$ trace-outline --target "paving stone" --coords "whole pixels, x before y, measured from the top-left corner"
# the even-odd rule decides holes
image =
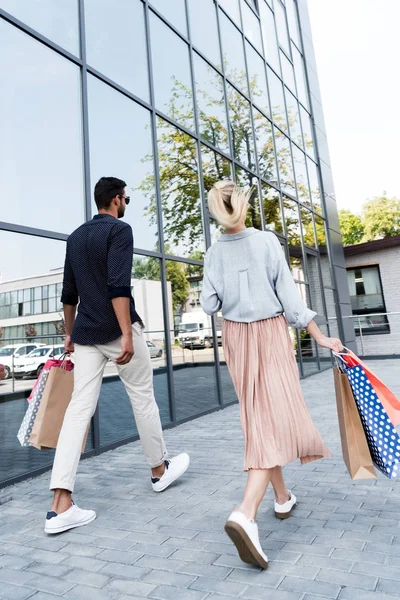
[[[353,561],[369,563],[377,564],[382,565],[386,563],[387,557],[385,554],[365,551],[361,551],[341,549],[335,549],[332,555],[332,559],[338,560]]]
[[[251,600],[303,600],[303,595],[304,594],[290,591],[286,591],[274,589],[272,590],[257,586],[249,586],[242,595],[241,597]],[[314,596],[312,597],[316,600],[319,600]],[[223,598],[221,595],[221,600]]]
[[[207,565],[192,563],[184,563],[178,568],[177,572],[180,573],[192,574],[197,576],[210,577],[221,579],[225,579],[232,569],[228,567],[218,566],[217,562],[212,565]]]
[[[37,574],[50,575],[53,577],[61,577],[67,573],[72,570],[72,567],[61,564],[58,564],[49,566],[48,563],[35,562],[25,570]]]
[[[26,600],[31,597],[35,594],[34,590],[23,587],[18,586],[10,583],[4,583],[2,582],[0,586],[0,598],[3,600]]]
[[[296,566],[301,567],[305,566],[310,567],[323,568],[335,570],[344,571],[350,572],[354,564],[351,560],[342,560],[335,558],[334,559],[335,553],[330,558],[314,556],[307,556],[305,555],[300,558]]]
[[[6,568],[18,570],[22,570],[34,563],[33,559],[28,557],[8,556],[5,554],[0,557],[0,568]],[[0,549],[1,552],[1,546]]]
[[[84,585],[80,585],[73,588],[73,589],[63,596],[63,600],[65,598],[68,600],[120,600],[120,593],[116,590],[111,589],[109,590],[99,589],[91,587]]]
[[[91,546],[71,543],[69,543],[62,547],[62,553],[65,555],[69,555],[89,557],[94,557],[99,554],[103,550],[95,546]]]
[[[344,587],[339,597],[339,600],[393,600],[393,598],[399,599],[398,592],[394,595],[389,595],[385,593],[377,591],[372,592],[350,587]],[[310,598],[310,600],[314,600],[314,598]]]
[[[137,580],[143,579],[141,578],[151,571],[148,569],[134,565],[129,565],[121,563],[110,562],[103,567],[99,573],[108,575],[113,576],[119,578],[125,578]]]
[[[2,568],[0,571],[0,580],[1,584],[8,583],[18,585],[25,585],[35,577],[35,575],[24,571],[16,571],[12,569]]]
[[[342,586],[346,586],[358,588],[366,590],[375,590],[377,582],[377,577],[366,575],[361,575],[353,573],[345,573],[337,571],[322,569],[318,574],[316,580],[329,583],[336,583]]]
[[[247,585],[240,582],[225,580],[214,579],[209,577],[199,577],[190,585],[190,589],[207,592],[216,592],[224,594],[229,594],[239,596],[247,589]]]
[[[205,592],[195,590],[178,588],[173,586],[161,585],[149,594],[149,598],[157,600],[205,600],[209,594]]]
[[[79,584],[83,584],[92,587],[100,588],[104,587],[106,583],[110,580],[110,577],[104,574],[90,572],[78,569],[73,569],[64,576],[64,580],[74,583]]]
[[[168,585],[185,588],[190,586],[196,579],[197,576],[180,573],[168,571],[163,571],[154,569],[144,576],[142,580],[149,583],[154,584],[158,586],[163,584]]]
[[[75,587],[75,584],[59,579],[59,578],[47,576],[41,574],[39,575],[33,575],[26,584],[26,586],[44,592],[53,593],[57,595],[63,595],[74,587]]]
[[[337,598],[341,589],[340,585],[336,585],[332,583],[324,582],[313,580],[308,580],[295,577],[285,577],[281,583],[278,589],[289,591],[307,593],[315,595],[319,595],[328,598]]]
[[[123,563],[131,565],[135,563],[137,560],[143,556],[143,553],[134,551],[128,551],[124,552],[116,550],[112,550],[106,549],[96,556],[97,558],[102,561]]]
[[[134,595],[147,597],[152,592],[156,589],[157,586],[145,582],[139,581],[133,581],[118,579],[114,579],[106,586],[105,590],[117,591],[129,595]]]

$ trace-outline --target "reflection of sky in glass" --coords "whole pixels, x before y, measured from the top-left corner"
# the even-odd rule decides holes
[[[248,89],[245,60],[242,35],[239,31],[225,15],[220,10],[220,23],[224,61],[225,75],[245,93],[248,94]]]
[[[131,197],[131,202],[127,208],[124,219],[133,226],[135,247],[154,250],[157,238],[155,211],[152,209],[152,219],[146,214],[150,203],[150,198],[154,195],[153,158],[150,118],[148,111],[102,82],[89,75],[89,118],[91,182],[92,189],[101,176],[116,176],[127,182],[127,192]],[[92,201],[93,213],[98,212],[93,201]],[[142,185],[142,189],[137,188]]]
[[[194,125],[193,108],[193,100],[192,95],[188,45],[182,40],[152,12],[150,18],[151,41],[153,73],[155,92],[155,102],[158,109],[188,128],[193,129]]]
[[[241,26],[240,14],[239,5],[239,0],[219,0],[219,3],[225,10],[235,22],[240,28]]]
[[[207,63],[194,52],[194,65],[196,88],[196,99],[198,110],[199,119],[200,135],[215,146],[223,150],[228,151],[228,142],[227,123],[223,85],[223,81],[220,75]]]
[[[290,135],[293,141],[295,141],[301,148],[303,145],[302,132],[301,130],[298,103],[295,97],[285,88],[285,94],[286,98],[287,110],[289,125]]]
[[[265,55],[266,59],[278,74],[280,74],[280,67],[278,49],[278,44],[276,36],[275,26],[273,13],[264,1],[260,1],[259,5],[261,21],[262,36],[263,38]]]
[[[247,4],[245,0],[242,0],[241,7],[242,5],[242,11],[244,27],[243,28],[246,36],[261,53],[263,53],[263,49],[262,45],[260,23],[258,19],[254,13]]]
[[[9,281],[34,276],[45,275],[49,274],[51,270],[63,268],[65,257],[65,251],[66,245],[64,241],[54,240],[4,231],[0,231],[0,284]]]
[[[5,10],[18,19],[22,21],[43,35],[75,55],[79,55],[79,33],[78,10],[78,0],[35,0],[0,0],[0,8]]]
[[[278,33],[280,45],[285,49],[286,53],[290,55],[290,50],[286,19],[285,10],[279,0],[274,2],[275,15]]]
[[[265,63],[264,61],[251,46],[247,41],[246,43],[246,52],[252,102],[258,106],[264,113],[268,115],[270,114],[268,94],[267,84],[266,80]]]
[[[260,113],[255,110],[253,112],[255,129],[256,143],[260,175],[265,178],[277,184],[277,171],[274,148],[272,129],[272,125],[270,121]]]
[[[287,131],[287,124],[284,95],[283,86],[281,81],[269,67],[267,69],[267,73],[270,95],[271,108],[273,119],[279,126],[283,130]]]
[[[185,0],[150,0],[151,5],[152,5],[172,24],[182,33],[187,37],[187,26],[186,17]]]
[[[89,64],[120,85],[147,101],[149,100],[149,91],[143,3],[139,0],[120,0],[111,4],[108,0],[84,0],[87,55],[87,60]]]
[[[196,47],[211,61],[219,68],[221,65],[221,58],[216,16],[216,9],[213,0],[188,0],[192,43]]]
[[[2,59],[0,65],[0,177],[1,220],[49,230],[69,233],[84,219],[81,105],[79,68],[32,38],[4,21],[0,21],[0,45]]]

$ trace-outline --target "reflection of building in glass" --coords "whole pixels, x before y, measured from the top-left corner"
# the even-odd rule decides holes
[[[162,358],[154,359],[156,392],[165,424],[175,423],[236,400],[221,350],[218,346],[219,318],[212,322],[212,348],[183,349],[178,343],[179,324],[198,309],[204,251],[221,233],[207,211],[206,194],[217,180],[233,177],[238,184],[253,189],[246,225],[276,232],[303,299],[317,312],[323,332],[340,334],[347,346],[355,340],[353,324],[345,319],[350,303],[330,163],[317,78],[306,0],[132,0],[113,4],[96,0],[83,0],[77,12],[75,2],[64,2],[61,20],[59,3],[45,0],[46,17],[32,3],[0,0],[0,51],[2,58],[2,85],[14,94],[3,94],[1,107],[0,178],[1,216],[0,229],[0,269],[5,296],[1,299],[0,316],[4,332],[26,336],[25,327],[33,325],[38,335],[57,334],[54,323],[61,323],[59,297],[60,272],[53,271],[63,264],[67,235],[95,212],[92,187],[102,175],[115,175],[127,181],[132,200],[124,219],[133,226],[135,239],[134,292],[147,329],[157,331],[156,346],[165,346]],[[330,354],[315,347],[304,333],[292,333],[300,374],[306,375],[330,366]],[[119,31],[124,22],[124,32],[116,44],[112,31]],[[100,412],[100,430],[108,424]],[[108,435],[107,440],[119,441],[120,434]]]

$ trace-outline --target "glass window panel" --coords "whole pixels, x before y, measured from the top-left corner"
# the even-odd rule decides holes
[[[53,0],[0,0],[0,8],[6,11],[38,32],[77,56],[80,52],[79,33],[78,0],[57,0],[56,4]]]
[[[246,190],[252,189],[252,192],[249,201],[249,206],[246,221],[246,227],[253,227],[262,231],[262,224],[260,206],[260,201],[258,184],[258,180],[255,176],[241,168],[237,167],[236,170],[236,181],[237,185]]]
[[[316,230],[317,240],[320,256],[321,267],[322,275],[324,286],[332,287],[332,280],[331,269],[328,252],[327,244],[326,231],[326,227],[324,219],[316,215],[314,215]]]
[[[198,55],[194,52],[194,65],[196,88],[196,100],[198,109],[199,125],[200,135],[206,140],[225,151],[229,151],[229,145],[223,79],[211,66]]]
[[[149,102],[149,93],[148,70],[144,16],[144,6],[140,0],[118,0],[111,5],[107,0],[85,0],[85,19],[87,54],[88,63],[102,73],[122,86],[145,100]],[[119,32],[117,42],[112,32]]]
[[[56,297],[57,293],[56,290],[56,286],[55,284],[51,284],[50,286],[49,284],[49,298],[53,298]]]
[[[191,39],[194,46],[198,48],[201,52],[219,68],[221,67],[221,58],[218,29],[217,25],[216,8],[213,0],[188,0],[189,11],[191,31]]]
[[[306,163],[306,159],[304,153],[296,147],[297,146],[292,145],[293,160],[294,164],[296,180],[296,185],[298,198],[303,204],[307,206],[311,209],[310,194],[307,173]]]
[[[225,179],[232,179],[232,163],[206,146],[202,145],[201,148],[201,155],[204,187],[206,194],[211,189],[215,182]],[[209,214],[210,220],[211,237],[213,242],[217,241],[218,238],[222,231],[222,229],[213,219]]]
[[[236,23],[240,28],[241,26],[240,12],[239,5],[239,0],[219,0],[219,3]]]
[[[302,127],[303,134],[304,146],[305,150],[310,157],[315,158],[315,152],[313,140],[311,120],[310,116],[304,108],[300,106],[301,123]]]
[[[284,214],[286,226],[287,234],[287,238],[289,247],[299,249],[299,256],[301,256],[301,237],[299,219],[298,210],[298,206],[296,202],[284,196],[283,199]]]
[[[309,179],[311,196],[312,200],[313,209],[318,213],[322,214],[322,205],[320,184],[319,183],[318,168],[316,164],[307,157],[307,164]]]
[[[311,247],[315,247],[316,245],[315,233],[314,231],[313,214],[309,210],[302,206],[300,206],[300,211],[303,233],[303,238],[305,244]]]
[[[246,48],[247,62],[249,77],[249,82],[252,102],[260,108],[265,114],[269,115],[270,111],[265,66],[264,60],[260,56],[251,46],[248,42],[245,43]]]
[[[292,274],[293,278],[300,281],[304,281],[305,280],[303,260],[301,246],[289,247],[289,257],[290,267]]]
[[[301,147],[303,147],[302,130],[301,130],[299,110],[297,99],[285,88],[285,92],[287,111],[289,126],[290,133],[291,139],[295,142]]]
[[[211,320],[202,310],[197,301],[202,288],[203,272],[203,267],[195,265],[189,265],[174,261],[167,261],[166,267],[169,290],[169,309],[172,313],[170,339],[172,355],[176,413],[178,420],[188,418],[218,405],[218,399],[216,385],[213,343]],[[221,341],[221,325],[217,330]]]
[[[282,47],[289,56],[290,54],[290,47],[287,26],[286,17],[286,13],[285,9],[279,1],[280,0],[274,0],[275,15],[279,42]]]
[[[259,20],[253,11],[248,5],[245,0],[242,0],[242,8],[243,26],[243,30],[246,36],[259,51],[262,55],[263,51],[263,48],[261,35],[260,22]]]
[[[286,12],[288,21],[290,36],[293,41],[299,46],[300,45],[300,41],[297,12],[294,0],[286,0]]]
[[[296,93],[295,81],[294,76],[293,65],[284,54],[285,53],[281,52],[281,60],[283,79],[285,83],[290,89],[294,93]]]
[[[293,168],[292,161],[290,143],[288,138],[276,128],[274,128],[275,132],[275,140],[279,174],[281,189],[290,194],[295,195],[296,193]]]
[[[229,112],[230,125],[235,158],[243,164],[254,170],[255,166],[254,145],[251,117],[250,103],[238,92],[231,86],[227,83],[227,88]]]
[[[285,131],[288,130],[286,114],[284,92],[283,86],[281,81],[271,69],[267,68],[268,82],[270,94],[271,109],[273,120],[279,127]]]
[[[47,281],[62,280],[65,255],[65,242],[4,231],[0,231],[0,270],[2,274],[0,285],[0,295],[4,298],[3,302],[8,305],[1,315],[0,329],[3,333],[2,340],[10,335],[22,337],[21,344],[30,337],[35,337],[34,327],[39,335],[42,319],[42,303],[39,297],[42,284]],[[14,392],[12,380],[8,380],[0,385],[0,394]],[[28,390],[32,388],[35,379],[28,379],[18,384],[18,391]],[[19,299],[18,303],[9,305],[12,299]],[[24,316],[32,315],[32,321],[27,321]],[[6,404],[14,405],[14,401]],[[42,341],[33,339],[33,342]],[[0,445],[2,439],[0,435]]]
[[[203,254],[205,247],[202,207],[200,196],[199,177],[199,169],[196,142],[192,137],[159,118],[158,123],[158,150],[160,189],[163,214],[163,224],[165,243],[166,253],[199,259],[198,253]]]
[[[307,260],[307,274],[311,299],[312,309],[316,312],[319,317],[324,317],[325,315],[323,292],[321,285],[319,261],[318,256],[308,253],[306,254]]]
[[[185,0],[150,0],[150,3],[172,24],[182,33],[187,37],[187,26],[186,15]]]
[[[88,79],[89,103],[89,128],[91,181],[93,186],[102,176],[112,173],[127,182],[127,193],[132,196],[132,203],[126,209],[125,220],[133,226],[135,247],[153,250],[157,248],[157,215],[154,185],[154,170],[150,115],[148,111],[91,75]],[[93,201],[93,212],[98,211]]]
[[[262,35],[264,46],[264,50],[266,59],[276,72],[280,74],[280,68],[278,46],[276,34],[274,17],[273,13],[264,1],[264,0],[259,0]]]
[[[220,11],[220,22],[224,63],[225,75],[245,93],[248,94],[248,87],[244,51],[242,34],[239,31],[226,16]]]
[[[164,23],[163,23],[154,13],[150,14],[153,74],[155,91],[155,102],[158,109],[181,124],[190,129],[194,129],[193,102],[188,45],[182,40]]]
[[[9,199],[1,205],[1,220],[23,225],[61,232],[69,233],[83,221],[84,214],[80,72],[78,67],[11,25],[1,19],[0,24],[0,46],[3,57],[0,82],[0,197]],[[53,190],[52,210],[37,210],[43,203],[43,184],[45,180],[47,189]]]
[[[277,171],[277,167],[274,147],[272,127],[271,122],[258,111],[254,110],[254,122],[259,169],[260,175],[266,179],[278,185]]]
[[[307,88],[305,75],[304,64],[302,56],[298,49],[292,44],[292,53],[294,65],[295,74],[297,90],[297,94],[300,101],[307,109],[309,105],[308,102]]]
[[[280,193],[274,188],[263,182],[261,184],[263,204],[264,213],[266,228],[281,234],[284,234],[283,228],[282,209],[281,211]]]

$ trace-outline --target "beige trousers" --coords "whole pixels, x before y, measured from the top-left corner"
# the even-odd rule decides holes
[[[107,344],[92,346],[75,345],[74,389],[71,401],[66,412],[56,451],[51,479],[50,489],[65,489],[73,492],[84,437],[88,426],[97,406],[104,369],[108,360],[115,360],[121,353],[121,338]],[[153,386],[153,371],[148,349],[141,326],[137,322],[133,327],[134,356],[127,365],[117,365],[119,375],[124,385],[131,402],[139,435],[148,464],[152,468],[162,464],[167,455],[158,407],[155,400]]]

